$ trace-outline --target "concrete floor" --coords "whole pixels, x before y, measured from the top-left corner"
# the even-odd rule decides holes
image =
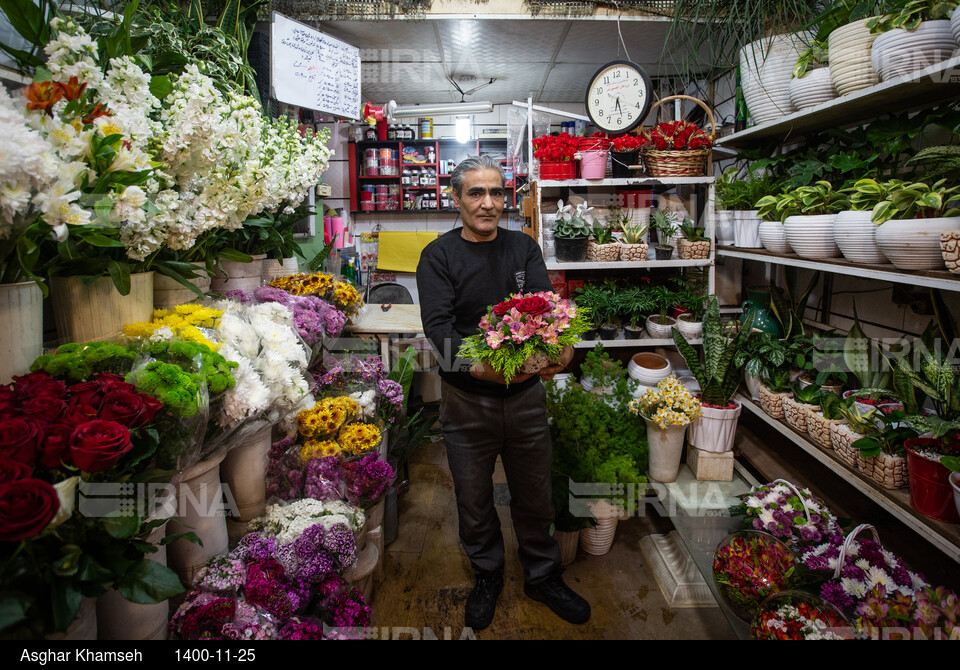
[[[508,506],[498,506],[507,550],[505,585],[492,626],[477,633],[463,627],[463,605],[474,584],[470,564],[459,545],[453,485],[442,440],[420,447],[412,456],[409,471],[410,486],[398,500],[399,527],[397,539],[385,548],[384,578],[374,589],[369,639],[508,639],[513,640],[614,639],[705,640],[736,638],[720,608],[669,608],[640,548],[640,538],[649,533],[667,533],[672,527],[669,521],[648,515],[619,522],[613,547],[608,554],[596,557],[579,550],[575,562],[565,569],[565,582],[589,601],[593,609],[590,621],[582,625],[568,624],[552,613],[547,607],[524,596],[521,570]],[[498,465],[494,483],[506,483]]]

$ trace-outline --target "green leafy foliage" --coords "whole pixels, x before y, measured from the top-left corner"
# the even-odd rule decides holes
[[[901,455],[905,452],[904,445],[906,440],[915,438],[919,435],[914,428],[904,423],[905,417],[904,412],[899,410],[889,413],[879,412],[873,416],[880,421],[877,423],[865,422],[859,432],[865,436],[853,442],[851,446],[860,450],[861,455],[865,458],[878,457],[881,453],[893,456]]]
[[[816,384],[804,385],[794,382],[791,387],[793,392],[793,396],[796,401],[801,404],[818,405],[820,400],[821,390],[820,386]]]

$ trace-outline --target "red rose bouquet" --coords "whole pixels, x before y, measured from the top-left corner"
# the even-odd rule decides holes
[[[578,148],[578,138],[566,133],[542,136],[533,139],[534,155],[535,159],[542,162],[552,162],[573,161]]]
[[[558,361],[565,345],[573,346],[591,326],[584,311],[552,291],[511,295],[509,299],[491,307],[479,323],[479,333],[464,339],[458,355],[490,366],[502,374],[508,384],[519,371],[534,372],[552,362]]]
[[[645,133],[648,141],[656,150],[689,151],[707,149],[711,147],[711,140],[708,134],[694,123],[683,120],[658,123]]]
[[[649,139],[643,135],[626,134],[612,138],[612,150],[616,152],[625,152],[636,151],[641,147],[649,143]]]

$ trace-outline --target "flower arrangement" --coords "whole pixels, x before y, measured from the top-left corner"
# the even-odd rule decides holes
[[[276,537],[277,541],[283,544],[293,541],[308,528],[318,524],[329,530],[341,524],[355,533],[362,529],[366,518],[362,510],[341,500],[322,501],[311,499],[301,499],[290,502],[271,504],[266,507],[265,514],[250,522],[250,530],[262,530],[264,535]]]
[[[827,603],[818,602],[804,594],[797,594],[796,596],[784,597],[773,596],[758,612],[751,627],[751,637],[756,640],[834,640],[849,639],[849,635],[844,632],[849,628],[843,616]]]
[[[846,613],[854,611],[876,585],[883,585],[890,596],[901,594],[908,598],[914,598],[919,591],[928,586],[923,576],[908,569],[903,560],[882,547],[878,542],[871,540],[853,540],[846,543],[843,535],[834,535],[822,543],[809,548],[800,555],[800,561],[808,570],[834,573],[843,555],[838,578],[832,578],[822,584],[819,595]]]
[[[106,341],[83,343],[70,343],[59,346],[53,353],[43,354],[34,360],[30,368],[30,372],[45,372],[57,378],[71,382],[77,382],[89,379],[96,374],[102,372],[125,374],[130,371],[136,358],[136,352],[118,343]]]
[[[703,150],[711,147],[711,140],[708,134],[695,124],[685,120],[661,122],[644,132],[649,144],[658,150],[688,151]]]
[[[557,135],[546,135],[534,138],[532,141],[534,149],[534,159],[543,162],[561,162],[574,160],[578,147],[578,139],[568,133],[561,133]]]
[[[612,150],[618,152],[629,152],[637,150],[651,141],[642,134],[626,134],[612,138]]]
[[[360,506],[369,506],[381,499],[394,479],[395,473],[389,464],[381,459],[378,454],[367,454],[356,460],[343,463],[342,468],[342,479],[345,484],[345,493],[346,499],[350,504]]]
[[[317,272],[308,274],[301,273],[279,277],[269,283],[270,287],[282,289],[295,296],[304,296],[313,295],[330,302],[348,318],[356,315],[363,304],[362,297],[356,289],[348,282],[336,280],[335,276]]]
[[[960,639],[960,598],[952,591],[944,587],[919,589],[913,598],[898,592],[888,593],[887,587],[878,583],[857,606],[855,623],[860,637],[870,639],[953,639]]]
[[[346,315],[334,305],[313,295],[296,296],[281,289],[267,286],[257,289],[253,295],[254,299],[263,302],[276,302],[285,306],[292,311],[294,318],[294,325],[302,338],[308,345],[313,346],[320,342],[323,336],[338,337],[346,323]]]
[[[741,497],[742,503],[730,512],[735,515],[744,515],[751,528],[758,531],[764,531],[785,542],[818,543],[839,533],[839,527],[837,519],[822,500],[816,497],[807,488],[799,489],[784,481],[778,481],[763,485],[752,487],[750,492]]]
[[[789,588],[796,569],[796,558],[785,544],[770,535],[753,531],[741,531],[730,536],[723,541],[715,553],[713,563],[713,576],[719,593],[736,614],[746,621],[751,620],[759,606],[766,598]]]
[[[535,357],[542,363],[559,360],[564,346],[571,346],[578,342],[581,334],[590,329],[590,324],[574,303],[550,291],[512,295],[506,300],[490,307],[479,323],[479,333],[464,339],[459,351],[460,356],[485,364],[502,373],[507,384],[521,371],[528,360]]]
[[[637,414],[656,424],[660,430],[664,430],[669,426],[686,426],[701,415],[701,405],[699,399],[689,393],[674,375],[670,375],[659,382],[655,389],[648,389],[638,398],[631,400],[628,406],[630,412]]]
[[[215,328],[218,320],[224,312],[206,306],[195,304],[176,305],[173,309],[155,309],[151,322],[137,322],[124,325],[122,331],[126,337],[148,339],[155,342],[176,340],[193,342],[205,345],[215,352],[221,345],[208,339],[200,329],[204,328],[208,329]]]

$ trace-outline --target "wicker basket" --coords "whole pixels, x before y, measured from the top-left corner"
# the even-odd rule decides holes
[[[640,154],[647,174],[652,177],[686,177],[703,176],[709,173],[711,167],[710,160],[712,153],[712,148],[693,150],[659,150],[646,145],[640,148]],[[679,99],[693,101],[704,109],[709,119],[712,132],[709,136],[711,143],[715,140],[716,124],[712,111],[706,104],[693,96],[680,95],[666,97],[656,102],[654,108],[666,102]]]

